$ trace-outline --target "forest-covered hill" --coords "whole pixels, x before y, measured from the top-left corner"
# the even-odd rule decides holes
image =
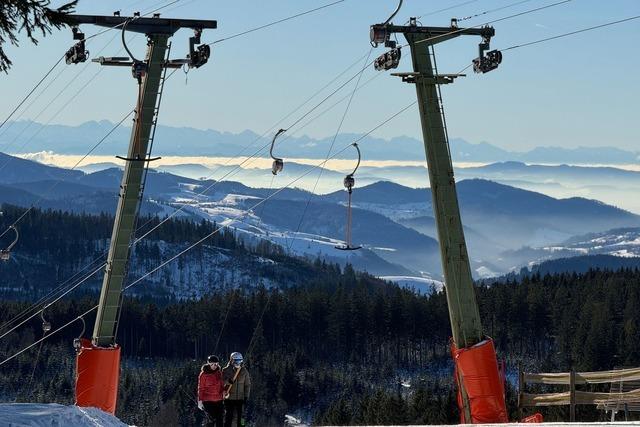
[[[197,425],[200,415],[195,406],[194,393],[198,368],[207,354],[216,353],[225,356],[231,351],[243,351],[256,386],[247,414],[253,426],[282,425],[285,413],[327,424],[432,423],[454,423],[457,419],[447,342],[450,332],[444,294],[419,295],[345,268],[319,264],[315,267],[323,273],[317,279],[283,289],[216,290],[199,300],[157,303],[136,299],[126,298],[119,335],[124,355],[118,416],[128,423],[140,425],[161,425],[160,420],[183,425]],[[529,371],[594,370],[640,365],[640,270],[622,270],[524,277],[521,282],[506,281],[476,288],[485,330],[494,337],[500,357],[506,358],[510,379],[519,363]],[[35,349],[22,355],[1,369],[3,388],[1,400],[33,401],[71,403],[73,391],[73,360],[72,339],[80,333],[80,323],[47,341],[38,354]],[[45,316],[56,328],[96,302],[94,297],[62,302],[48,309]],[[0,340],[1,355],[6,356],[42,335],[37,318],[19,333]],[[26,302],[0,302],[0,324],[26,308]],[[578,407],[578,419],[592,420],[602,416],[593,407]],[[562,419],[568,415],[563,407],[546,411],[547,420]],[[516,417],[515,394],[510,384],[508,398],[511,417]]]

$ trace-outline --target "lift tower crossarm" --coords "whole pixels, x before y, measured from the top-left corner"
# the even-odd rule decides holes
[[[217,29],[217,21],[213,20],[172,19],[156,17],[151,18],[147,17],[135,17],[88,15],[70,15],[65,18],[69,25],[90,24],[110,28],[121,28],[126,23],[126,31],[148,34],[163,34],[171,36],[181,28],[200,29]]]

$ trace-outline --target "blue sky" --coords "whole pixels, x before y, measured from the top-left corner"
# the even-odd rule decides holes
[[[488,75],[470,75],[442,89],[450,135],[474,142],[486,141],[506,149],[523,151],[538,146],[612,146],[636,151],[640,140],[640,84],[637,80],[640,19],[623,24],[505,53],[502,67]],[[239,132],[250,129],[261,134],[323,85],[369,50],[369,25],[384,20],[395,7],[395,0],[348,0],[341,4],[261,31],[215,45],[210,63],[186,76],[180,70],[167,84],[160,120],[163,124]],[[106,68],[59,116],[51,117],[100,67],[94,64],[66,66],[58,79],[22,117],[33,118],[70,81],[70,87],[37,120],[68,124],[105,119],[119,121],[135,102],[135,82],[126,68]],[[640,0],[574,0],[569,3],[495,24],[496,36],[492,41],[493,48],[502,48],[601,23],[640,14]],[[329,2],[316,0],[237,0],[230,2],[207,0],[183,0],[163,10],[163,16],[218,19],[219,29],[205,32],[202,40],[211,41]],[[0,76],[1,110],[2,118],[72,43],[69,30],[42,39],[37,47],[23,39],[20,48],[7,48],[14,65],[9,74]],[[371,128],[415,99],[415,89],[386,74],[377,78],[357,93],[341,131],[359,133]],[[439,72],[458,72],[477,54],[477,37],[462,37],[438,46]],[[122,0],[103,2],[80,0],[79,13],[109,14],[120,8],[124,14],[168,3],[155,0]],[[425,25],[447,25],[451,16],[465,16],[514,3],[516,0],[478,0],[464,6],[422,19]],[[385,138],[402,135],[420,136],[419,118],[414,108],[374,134]],[[395,22],[463,2],[451,1],[406,0]],[[301,131],[317,138],[334,134],[343,111],[342,105]],[[87,46],[92,55],[122,56],[119,34],[109,32],[95,39]],[[553,2],[535,0],[463,23],[471,26]],[[190,31],[184,30],[173,39],[173,57],[184,56]],[[144,45],[142,36],[131,42],[141,57]],[[407,49],[399,71],[407,71],[410,66]],[[362,83],[376,74],[371,66],[363,74]],[[98,30],[84,25],[86,35]],[[376,56],[384,51],[380,47],[371,53]],[[302,111],[283,124],[289,125]]]

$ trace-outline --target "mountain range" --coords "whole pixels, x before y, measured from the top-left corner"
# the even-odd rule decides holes
[[[431,192],[426,188],[412,188],[389,182],[382,181],[356,188],[353,195],[353,242],[364,246],[360,251],[338,251],[334,247],[343,244],[346,220],[346,192],[342,190],[320,195],[296,188],[277,189],[280,183],[269,188],[256,188],[232,181],[197,180],[150,169],[146,185],[142,213],[163,215],[172,214],[231,224],[248,239],[271,241],[298,255],[323,258],[342,263],[348,262],[361,269],[383,276],[413,276],[439,280],[441,268],[436,234],[432,215]],[[473,269],[477,277],[497,275],[545,258],[538,248],[551,247],[586,233],[601,233],[618,228],[640,227],[640,217],[629,212],[594,200],[579,198],[559,199],[483,179],[471,179],[458,182],[458,193]],[[39,207],[91,213],[114,213],[122,171],[115,167],[87,174],[49,166],[0,154],[0,161],[5,163],[5,173],[0,174],[0,202],[27,207],[36,201]]]
[[[623,164],[638,163],[640,152],[623,150],[612,147],[581,147],[575,148],[553,147],[538,147],[526,152],[508,151],[485,142],[473,143],[454,137],[450,142],[453,160],[459,162],[492,162],[515,161],[534,163],[608,164]],[[59,154],[86,154],[89,141],[98,141],[115,126],[107,120],[87,122],[77,126],[48,125],[25,120],[7,123],[0,137],[0,150],[12,153],[30,153],[44,151],[52,151]],[[210,129],[204,130],[185,127],[174,127],[158,125],[154,146],[157,153],[167,156],[215,156],[222,157],[235,156],[247,145],[260,139],[260,135],[249,130],[239,133],[222,132]],[[393,138],[389,140],[368,136],[361,141],[364,148],[364,158],[371,160],[423,160],[425,156],[422,140],[404,136]],[[334,137],[314,138],[306,136],[291,136],[277,148],[279,156],[293,158],[325,158],[327,149]],[[120,127],[95,151],[95,155],[122,155],[127,152],[130,128]],[[353,141],[362,135],[345,133],[337,135],[335,143],[338,148]],[[28,138],[28,143],[18,147],[14,143],[21,138]],[[268,139],[263,138],[258,146],[268,143]]]

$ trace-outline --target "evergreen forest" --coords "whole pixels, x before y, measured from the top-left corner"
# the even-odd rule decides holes
[[[125,297],[117,339],[123,350],[118,417],[130,425],[200,425],[204,420],[196,405],[197,374],[207,355],[216,353],[225,360],[232,351],[243,352],[254,385],[246,416],[249,426],[281,426],[287,414],[314,424],[348,425],[381,424],[453,424],[458,422],[451,362],[448,349],[450,332],[445,293],[434,289],[430,294],[418,294],[345,266],[287,256],[275,245],[249,245],[231,231],[208,244],[229,247],[239,254],[259,253],[294,272],[290,286],[281,288],[262,286],[212,289],[208,294],[196,299],[154,298],[142,295]],[[477,297],[485,330],[495,341],[499,356],[506,360],[508,405],[512,419],[517,419],[517,367],[533,372],[580,371],[640,366],[640,270],[622,269],[573,273],[538,274],[477,284]],[[0,367],[0,401],[73,403],[74,375],[73,338],[90,335],[94,318],[90,315],[79,321]],[[47,244],[68,231],[79,245],[85,232],[108,235],[110,218],[37,211],[38,232],[23,231],[21,245],[55,250]],[[30,282],[22,295],[20,278],[3,275],[0,308],[0,336],[10,328],[9,322],[36,302],[38,282]],[[55,330],[96,304],[97,292],[78,290],[47,309],[43,315]],[[0,362],[43,336],[41,316],[35,316],[19,329],[0,339]],[[162,239],[195,239],[205,234],[211,225],[184,220],[170,221]],[[578,408],[577,420],[604,420],[604,413],[587,406]],[[546,421],[568,420],[568,408],[560,407],[542,411]],[[72,256],[79,248],[59,247],[59,252]]]

